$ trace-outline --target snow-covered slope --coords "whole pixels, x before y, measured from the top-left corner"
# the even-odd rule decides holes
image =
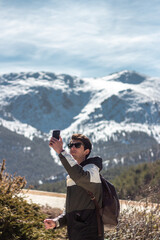
[[[37,137],[45,140],[49,139],[52,130],[57,128],[62,130],[61,134],[66,144],[70,135],[76,132],[80,132],[90,137],[93,143],[93,155],[98,154],[102,156],[106,165],[112,165],[113,162],[120,162],[125,163],[143,161],[147,161],[150,158],[157,158],[160,139],[160,78],[154,78],[143,76],[135,72],[123,71],[101,78],[87,78],[81,79],[77,77],[63,74],[57,75],[53,73],[42,72],[34,73],[17,73],[5,74],[0,76],[0,124],[4,127],[12,131],[23,135],[31,140]],[[147,150],[149,155],[147,160],[146,154]],[[56,162],[56,156],[52,153],[55,158]]]
[[[8,121],[13,121],[18,120],[22,123],[25,123],[43,132],[47,132],[54,127],[54,128],[58,128],[63,129],[69,126],[72,121],[74,116],[76,116],[87,103],[90,96],[90,92],[83,91],[83,81],[71,76],[65,75],[56,75],[49,73],[32,73],[28,74],[23,73],[19,74],[15,74],[5,75],[1,76],[0,82],[1,86],[0,95],[0,117]],[[78,99],[81,95],[81,100]]]

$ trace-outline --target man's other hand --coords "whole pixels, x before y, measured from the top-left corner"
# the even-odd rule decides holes
[[[44,222],[45,228],[48,229],[52,229],[56,227],[56,223],[52,220],[54,219],[45,219]]]

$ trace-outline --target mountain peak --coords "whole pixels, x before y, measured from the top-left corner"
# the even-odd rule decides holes
[[[125,70],[123,71],[118,73],[116,79],[115,77],[114,81],[130,84],[139,84],[143,82],[146,78],[146,77],[134,71],[129,71]]]

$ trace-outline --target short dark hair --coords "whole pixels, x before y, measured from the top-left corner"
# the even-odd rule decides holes
[[[86,154],[86,157],[87,159],[90,154],[92,149],[92,145],[90,139],[84,135],[76,133],[77,134],[74,134],[72,135],[71,140],[78,140],[82,142],[84,146],[85,151],[87,149],[91,150],[90,151],[88,154],[87,156]]]

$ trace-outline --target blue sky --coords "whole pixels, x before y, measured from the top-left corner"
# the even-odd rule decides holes
[[[133,70],[151,76],[160,76],[160,0],[69,0],[0,0],[0,73],[35,71],[48,71],[56,73],[64,73],[84,77],[100,77],[123,70]]]

